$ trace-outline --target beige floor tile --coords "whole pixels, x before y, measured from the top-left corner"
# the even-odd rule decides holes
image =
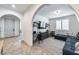
[[[3,53],[5,55],[61,55],[62,54],[62,50],[65,43],[65,42],[55,39],[52,37],[50,37],[46,39],[43,39],[45,40],[40,43],[40,44],[37,42],[35,43],[33,47],[30,47],[25,43],[22,41],[21,43],[21,38],[15,37],[11,38],[4,39]]]

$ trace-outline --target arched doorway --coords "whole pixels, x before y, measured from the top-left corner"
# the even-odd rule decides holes
[[[20,32],[20,20],[17,16],[9,14],[5,14],[7,15],[3,15],[0,19],[0,25],[1,23],[0,28],[1,32],[0,33],[0,37],[2,38],[9,37],[18,36]]]
[[[69,5],[68,4],[44,4],[44,5],[41,5],[35,13],[32,20],[33,21],[33,33],[37,33],[36,36],[36,37],[39,31],[41,31],[41,32],[46,32],[47,30],[50,30],[50,28],[51,26],[47,28],[45,28],[45,24],[47,22],[47,24],[49,24],[50,25],[51,20],[48,22],[49,19],[52,19],[57,17],[58,18],[58,17],[62,17],[63,16],[64,17],[64,16],[71,16],[72,17],[74,16],[75,19],[77,19],[75,22],[77,22],[78,19],[77,18],[75,14],[75,12],[74,9]],[[39,21],[42,21],[40,25],[42,27],[40,29],[38,29],[39,26],[38,26]],[[75,32],[76,35],[77,31],[72,30],[72,32],[70,31],[70,35],[72,32]],[[34,38],[34,36],[33,36],[33,40],[35,40],[36,38]],[[72,28],[73,28],[73,25]],[[53,11],[51,12],[51,11]],[[76,28],[75,29],[76,30]],[[54,29],[53,30],[54,31]],[[44,19],[45,19],[45,20]],[[44,20],[44,21],[43,21]],[[72,23],[72,22],[71,22]],[[77,24],[78,24],[78,23]],[[43,26],[44,25],[44,26]],[[53,28],[53,27],[52,27]],[[78,29],[77,29],[78,30]],[[67,33],[67,32],[66,32]]]

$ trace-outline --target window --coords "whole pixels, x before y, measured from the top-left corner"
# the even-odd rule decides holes
[[[56,28],[57,30],[61,30],[61,20],[57,20],[56,23]]]
[[[62,30],[69,30],[69,20],[67,19],[63,20],[62,21]]]
[[[65,20],[56,20],[56,30],[69,30],[69,20],[67,19],[63,19]]]

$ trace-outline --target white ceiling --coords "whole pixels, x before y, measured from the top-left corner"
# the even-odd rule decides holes
[[[73,14],[74,13],[72,9],[73,8],[69,8],[71,7],[67,4],[45,4],[42,9],[42,7],[38,10],[37,14],[38,14],[47,18],[53,18],[59,16]],[[30,8],[33,4],[14,4],[16,7],[17,8],[14,8],[11,6],[12,4],[0,4],[0,8],[3,8],[15,11],[19,12],[23,14],[24,13],[26,9]],[[54,13],[56,10],[61,10],[62,12],[58,15]]]
[[[15,4],[14,3],[15,7],[14,9],[11,4],[0,4],[0,8],[3,8],[16,11],[22,13],[24,13],[26,9],[30,7],[32,5],[30,4]]]
[[[47,18],[53,18],[62,16],[74,14],[74,12],[72,8],[67,4],[47,4],[43,6],[37,11],[37,14],[43,16]],[[57,10],[61,10],[62,11],[58,14],[55,14],[56,9]]]

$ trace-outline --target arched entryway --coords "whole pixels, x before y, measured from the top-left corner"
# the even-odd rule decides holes
[[[75,12],[74,9],[70,5],[67,4],[60,4],[58,5],[58,4],[44,4],[44,5],[40,5],[40,7],[36,10],[35,14],[33,15],[32,21],[33,21],[33,33],[37,33],[38,34],[38,32],[42,30],[42,32],[45,32],[45,31],[50,29],[50,27],[46,29],[45,26],[42,26],[45,25],[46,21],[48,22],[48,24],[51,24],[47,20],[50,20],[51,23],[51,19],[53,19],[57,17],[57,18],[60,17],[61,20],[62,16],[64,17],[65,16],[75,17],[73,18],[74,19],[74,18],[77,19],[75,22],[77,22],[78,20],[76,16],[77,14]],[[39,26],[38,25],[40,21],[42,21],[41,25],[40,24],[41,28],[40,29],[38,29]],[[70,31],[70,35],[71,33],[74,32],[74,30],[72,30],[72,32]],[[75,31],[75,35],[77,33],[77,31]],[[34,37],[33,38],[34,41],[36,38],[34,39]],[[50,11],[53,11],[53,12],[50,12]],[[51,16],[51,15],[53,15]],[[73,27],[72,27],[74,29]],[[35,31],[35,30],[37,30]],[[44,13],[45,13],[45,14]],[[45,20],[44,19],[45,19]],[[43,21],[44,20],[44,21]],[[72,22],[71,22],[72,23]],[[78,23],[77,23],[78,24]],[[76,28],[75,28],[76,29]],[[73,34],[74,34],[74,33]],[[36,35],[37,36],[37,35]]]
[[[1,15],[0,22],[0,38],[12,37],[17,36],[19,35],[20,31],[20,19],[16,16],[11,14],[7,14],[2,16]]]
[[[79,23],[78,20],[76,16],[76,14],[74,10],[70,5],[62,4],[63,5],[59,4],[54,5],[56,4],[52,5],[54,4],[49,4],[47,5],[43,5],[40,7],[38,9],[35,13],[32,20],[33,22],[33,41],[36,40],[36,42],[38,38],[42,38],[41,41],[40,45],[39,43],[38,45],[39,40],[36,45],[39,47],[39,46],[46,49],[51,53],[56,54],[54,53],[58,54],[62,54],[62,50],[64,46],[65,42],[60,40],[55,40],[58,38],[54,37],[58,34],[61,36],[62,35],[68,36],[67,35],[71,36],[75,36],[79,31],[79,25],[78,27]],[[46,20],[48,23],[46,24],[49,24],[49,28],[45,28],[48,26],[45,27]],[[39,31],[40,33],[41,31],[41,35],[38,36],[39,33],[40,35]],[[53,34],[53,32],[56,34],[52,35],[50,34]],[[45,31],[49,30],[48,31],[48,32]],[[57,39],[62,39],[60,38],[59,38]],[[49,38],[48,36],[49,33]],[[40,27],[39,25],[40,23]],[[59,50],[56,50],[57,49]]]

